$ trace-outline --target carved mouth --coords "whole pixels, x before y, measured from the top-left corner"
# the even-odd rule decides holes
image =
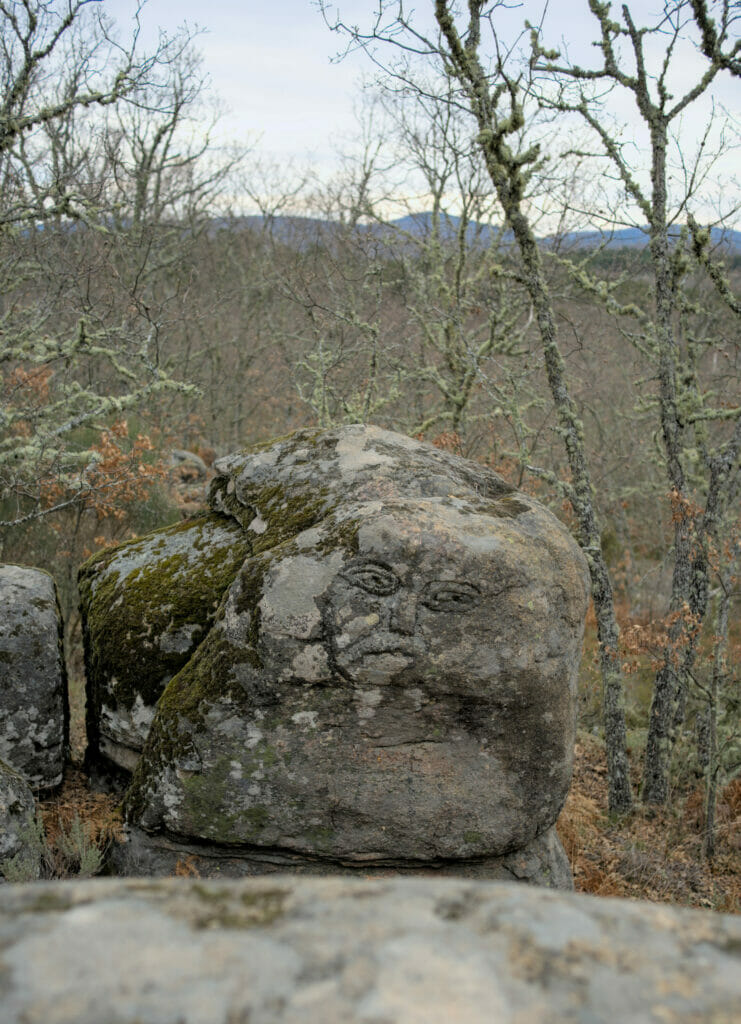
[[[384,633],[361,639],[341,652],[342,659],[353,663],[370,656],[387,655],[402,656],[411,661],[422,651],[422,645],[412,637],[407,637],[391,633]]]

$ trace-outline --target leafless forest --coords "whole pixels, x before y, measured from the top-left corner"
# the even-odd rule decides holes
[[[207,129],[214,109],[193,39],[184,31],[148,54],[115,32],[95,4],[0,0],[2,93],[0,108],[0,560],[47,567],[57,578],[65,616],[71,680],[81,700],[76,568],[96,548],[177,520],[199,499],[176,485],[172,449],[193,451],[210,466],[216,456],[306,426],[372,421],[482,462],[545,503],[572,529],[589,559],[593,596],[581,679],[578,778],[562,829],[582,887],[736,909],[741,891],[741,696],[739,692],[739,447],[741,443],[741,237],[737,227],[738,184],[723,178],[722,159],[739,141],[737,120],[719,106],[698,141],[684,142],[680,118],[725,76],[739,76],[738,3],[673,0],[653,23],[594,2],[594,67],[574,66],[534,29],[514,47],[497,36],[496,4],[434,2],[432,35],[406,20],[396,4],[384,4],[386,17],[358,30],[327,19],[344,43],[372,51],[377,77],[335,178],[319,181],[309,169],[277,167],[261,152],[212,146]],[[620,92],[632,100],[646,145],[626,145],[610,105]],[[671,84],[671,68],[689,47],[699,75]]]

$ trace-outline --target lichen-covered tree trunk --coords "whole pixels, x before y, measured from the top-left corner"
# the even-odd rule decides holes
[[[587,558],[597,625],[603,697],[603,712],[608,772],[608,806],[613,813],[627,812],[633,804],[626,744],[623,680],[618,650],[619,634],[611,582],[601,549],[600,536],[592,495],[592,488],[585,452],[583,430],[566,382],[565,366],[557,341],[555,320],[535,238],[529,224],[517,205],[510,208],[505,211],[516,238],[526,270],[527,288],[534,305],[544,351],[547,375],[565,446],[572,479],[571,502],[579,524],[579,543]]]
[[[683,458],[686,446],[684,438],[686,426],[679,412],[677,394],[677,344],[674,323],[677,299],[668,232],[666,155],[669,117],[647,101],[644,114],[651,131],[652,157],[652,177],[650,253],[654,271],[656,314],[656,341],[658,352],[660,421],[674,525],[674,558],[670,604],[670,623],[660,665],[654,683],[644,764],[642,795],[646,802],[663,804],[668,796],[671,753],[677,730],[684,719],[687,684],[695,659],[698,628],[707,611],[707,546],[717,514],[722,482],[717,472],[712,472],[703,516],[690,503]]]
[[[683,612],[689,594],[691,574],[691,525],[687,514],[685,477],[682,461],[682,428],[677,411],[676,382],[676,348],[672,320],[675,303],[666,220],[666,161],[667,125],[660,112],[646,106],[646,116],[651,128],[652,156],[652,185],[650,254],[653,265],[656,291],[656,343],[658,347],[660,419],[668,479],[674,500],[674,561],[670,605],[671,622],[659,669],[654,682],[645,755],[642,795],[650,803],[664,803],[668,794],[669,760],[679,716],[678,709],[682,684],[680,662],[685,660],[679,653],[686,627]]]
[[[718,751],[718,708],[720,696],[724,688],[728,671],[727,657],[731,579],[730,567],[721,574],[721,592],[718,603],[715,631],[716,639],[714,647],[712,675],[708,697],[708,748],[707,755],[705,812],[703,826],[703,852],[708,860],[713,860],[716,848],[716,830],[715,825],[719,766]]]
[[[527,164],[533,162],[538,153],[513,153],[505,139],[524,125],[524,120],[516,89],[505,78],[499,92],[492,93],[477,51],[480,36],[479,21],[482,4],[471,3],[467,42],[463,45],[445,0],[436,0],[435,11],[438,24],[447,42],[454,71],[466,93],[468,102],[479,128],[478,140],[485,158],[487,169],[518,247],[524,267],[524,282],[533,305],[540,334],[548,381],[566,451],[572,479],[569,496],[579,524],[579,542],[589,562],[592,595],[597,620],[603,693],[604,719],[608,774],[608,801],[611,812],[625,812],[633,806],[627,755],[622,676],[618,648],[619,631],[608,570],[603,558],[581,423],[566,380],[565,364],[558,345],[555,317],[535,236],[523,206]],[[510,115],[506,118],[499,117],[496,107],[499,95],[510,96]]]

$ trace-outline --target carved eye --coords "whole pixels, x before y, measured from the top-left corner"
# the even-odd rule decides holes
[[[351,567],[342,574],[349,583],[372,594],[380,596],[386,596],[395,592],[400,584],[398,577],[389,569],[376,563],[369,562]]]
[[[472,606],[478,601],[480,594],[478,588],[471,584],[461,581],[445,581],[428,584],[423,599],[423,604],[431,610],[453,612],[462,611]]]

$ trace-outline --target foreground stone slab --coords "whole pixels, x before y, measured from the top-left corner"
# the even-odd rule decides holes
[[[741,1004],[741,918],[507,885],[443,880],[357,881],[281,878],[228,883],[177,880],[140,882],[105,881],[7,886],[0,890],[0,1013],[5,1024],[247,1024],[546,1024],[550,1022],[736,1024]]]
[[[0,567],[0,757],[22,774],[33,788],[49,789],[61,784],[68,737],[68,709],[66,673],[62,646],[63,629],[54,580],[49,574],[39,569],[7,564]]]

